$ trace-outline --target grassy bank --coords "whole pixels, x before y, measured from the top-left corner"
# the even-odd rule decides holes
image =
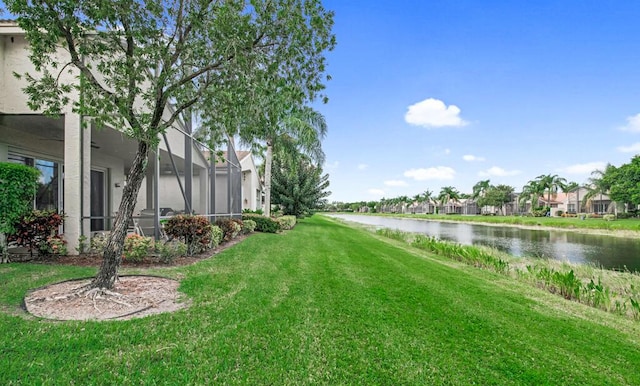
[[[176,313],[120,322],[49,322],[26,317],[17,311],[22,294],[29,288],[69,278],[91,274],[92,270],[50,266],[9,264],[0,267],[0,306],[4,312],[0,314],[0,384],[72,384],[205,384],[567,384],[640,384],[640,339],[638,323],[573,302],[569,302],[496,273],[479,270],[400,244],[385,242],[369,232],[317,216],[302,222],[291,232],[275,235],[255,235],[209,260],[187,267],[157,270],[153,273],[182,278],[181,290],[193,300],[191,308]]]
[[[536,217],[514,216],[448,215],[418,214],[395,214],[378,213],[374,214],[364,214],[368,215],[401,218],[409,218],[442,221],[453,221],[503,225],[516,225],[530,227],[545,227],[569,229],[581,229],[637,232],[640,236],[640,219],[636,218],[626,219],[617,219],[613,221],[608,221],[601,218],[587,218],[583,220],[576,217],[571,218],[555,217]]]

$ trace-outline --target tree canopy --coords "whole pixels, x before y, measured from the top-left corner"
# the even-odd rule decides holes
[[[329,185],[329,174],[322,174],[322,169],[303,157],[277,157],[274,160],[272,181],[273,185],[273,203],[279,205],[282,209],[284,215],[293,215],[300,217],[314,210],[323,207],[326,203],[326,198],[332,193],[326,190]]]
[[[107,1],[97,0],[54,0],[42,2],[23,0],[5,0],[8,10],[15,15],[30,44],[30,60],[35,66],[37,74],[22,74],[28,84],[25,91],[29,97],[30,107],[58,115],[70,103],[74,111],[89,117],[99,127],[107,124],[137,140],[138,148],[127,177],[127,183],[104,253],[104,263],[92,285],[96,287],[112,288],[117,277],[127,225],[133,213],[138,192],[143,180],[149,154],[158,144],[159,136],[179,119],[190,118],[193,110],[212,145],[224,135],[238,133],[241,127],[269,127],[281,119],[282,106],[301,106],[320,97],[326,80],[324,54],[336,44],[332,33],[333,13],[323,7],[320,0],[254,0],[250,1],[136,0]],[[78,99],[72,91],[80,92]]]

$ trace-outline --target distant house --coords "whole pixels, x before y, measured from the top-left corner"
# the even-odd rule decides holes
[[[255,163],[254,158],[251,152],[243,150],[229,153],[226,151],[222,153],[222,160],[218,159],[216,163],[216,178],[219,183],[220,188],[216,192],[216,199],[217,207],[220,211],[224,208],[231,208],[233,213],[240,213],[244,210],[249,210],[253,211],[263,209],[264,197],[264,188]],[[239,190],[240,194],[229,200],[227,178],[229,173],[239,175],[239,179],[233,179],[232,186],[233,190]]]
[[[57,119],[29,109],[26,96],[22,91],[26,84],[25,80],[16,78],[13,73],[36,72],[28,57],[28,44],[23,30],[13,21],[0,20],[0,162],[15,162],[35,167],[41,171],[40,185],[34,200],[34,208],[54,210],[65,213],[63,229],[70,253],[75,253],[79,237],[90,236],[96,231],[110,231],[114,214],[121,200],[128,170],[131,166],[138,145],[115,127],[96,127],[68,106]],[[159,234],[160,218],[170,212],[189,211],[212,217],[217,211],[214,196],[218,180],[211,178],[213,166],[203,151],[205,146],[194,140],[187,125],[177,120],[160,140],[157,152],[150,155],[145,179],[140,190],[134,215],[143,215],[152,225],[145,233]],[[60,73],[64,82],[77,82],[79,78],[77,71]],[[239,204],[240,189],[228,191]],[[62,62],[68,54],[61,48],[59,54]],[[78,100],[81,96],[77,93],[70,95],[72,100]],[[167,106],[167,114],[171,113],[172,106]]]

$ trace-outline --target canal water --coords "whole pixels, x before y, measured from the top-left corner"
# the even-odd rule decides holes
[[[513,227],[494,226],[453,222],[444,222],[357,215],[340,215],[331,215],[346,220],[383,228],[395,229],[408,232],[425,234],[443,240],[451,241],[466,245],[482,245],[494,248],[513,256],[545,258],[576,263],[591,263],[607,269],[626,269],[640,272],[640,239],[636,239],[580,233],[571,231],[553,230],[536,230]]]

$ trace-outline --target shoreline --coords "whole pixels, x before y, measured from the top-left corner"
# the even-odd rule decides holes
[[[359,215],[391,218],[401,220],[412,220],[432,222],[463,223],[473,225],[500,227],[508,227],[532,230],[560,231],[596,235],[618,237],[623,238],[640,239],[640,231],[628,230],[613,230],[605,229],[583,228],[576,227],[572,228],[566,227],[555,227],[551,226],[519,224],[497,223],[474,221],[439,219],[431,219],[419,217],[409,217],[386,215],[379,216],[375,214],[347,213],[351,215]]]

